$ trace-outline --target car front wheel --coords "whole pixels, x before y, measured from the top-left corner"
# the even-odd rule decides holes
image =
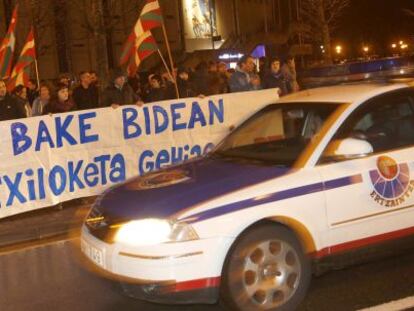
[[[250,229],[240,237],[232,248],[226,261],[223,273],[223,278],[221,290],[221,296],[222,302],[233,310],[275,310],[280,311],[295,310],[305,296],[310,283],[311,271],[309,260],[303,252],[300,243],[292,232],[287,228],[280,225],[270,224],[261,224]]]

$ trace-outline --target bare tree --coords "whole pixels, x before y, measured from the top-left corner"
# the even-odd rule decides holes
[[[325,51],[324,58],[325,62],[329,64],[332,63],[331,44],[331,35],[333,30],[337,27],[339,18],[349,4],[351,0],[302,0],[300,12],[302,23],[306,25],[303,29],[303,36],[314,43],[325,45]]]
[[[79,11],[80,15],[78,21],[81,27],[86,30],[87,35],[93,39],[95,49],[94,53],[96,58],[97,68],[98,75],[103,78],[108,76],[108,69],[117,65],[117,60],[114,59],[113,48],[114,44],[113,39],[113,31],[125,19],[124,15],[134,11],[138,15],[142,1],[131,0],[127,1],[111,0],[73,0],[69,2],[69,4],[78,8],[83,8]]]
[[[42,56],[48,53],[49,49],[52,48],[52,43],[50,39],[50,34],[53,30],[55,26],[54,23],[53,14],[51,14],[51,10],[47,9],[50,2],[43,1],[39,0],[31,0],[26,6],[30,11],[31,19],[34,26],[36,43],[36,48],[37,56]],[[63,11],[59,9],[57,12]],[[59,5],[59,1],[58,3],[54,5]],[[56,43],[59,44],[61,40]]]

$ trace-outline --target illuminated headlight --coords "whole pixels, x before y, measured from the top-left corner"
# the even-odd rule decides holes
[[[171,242],[180,242],[198,239],[198,236],[190,224],[182,223],[172,223],[166,220],[158,219],[144,219],[142,220],[135,220],[121,225],[115,235],[115,241],[118,242],[134,246],[152,245]]]

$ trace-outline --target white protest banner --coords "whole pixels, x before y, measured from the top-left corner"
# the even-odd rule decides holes
[[[135,106],[122,106],[116,109],[106,108],[0,122],[0,218],[52,205],[71,199],[98,194],[110,186],[135,176],[205,154],[227,134],[231,125],[237,125],[263,106],[275,102],[278,97],[276,89],[260,91],[221,95],[204,98],[194,98],[173,100],[148,104],[141,107]]]

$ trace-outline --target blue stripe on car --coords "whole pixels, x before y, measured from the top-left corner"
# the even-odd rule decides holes
[[[221,216],[230,213],[253,207],[260,205],[279,201],[292,198],[328,190],[339,188],[362,182],[362,175],[358,174],[356,175],[330,180],[323,183],[321,182],[272,193],[268,195],[244,200],[224,205],[195,214],[181,220],[191,223],[202,221]]]
[[[130,186],[141,179],[140,177],[130,180],[124,184],[115,186],[103,196],[96,208],[108,219],[118,222],[134,219],[153,218],[167,218],[204,203],[210,200],[259,183],[282,177],[293,172],[289,168],[259,165],[235,159],[230,161],[210,158],[206,158],[176,166],[173,170],[183,170],[187,172],[189,180],[172,185],[142,190],[135,190]],[[163,170],[155,173],[162,174]]]

